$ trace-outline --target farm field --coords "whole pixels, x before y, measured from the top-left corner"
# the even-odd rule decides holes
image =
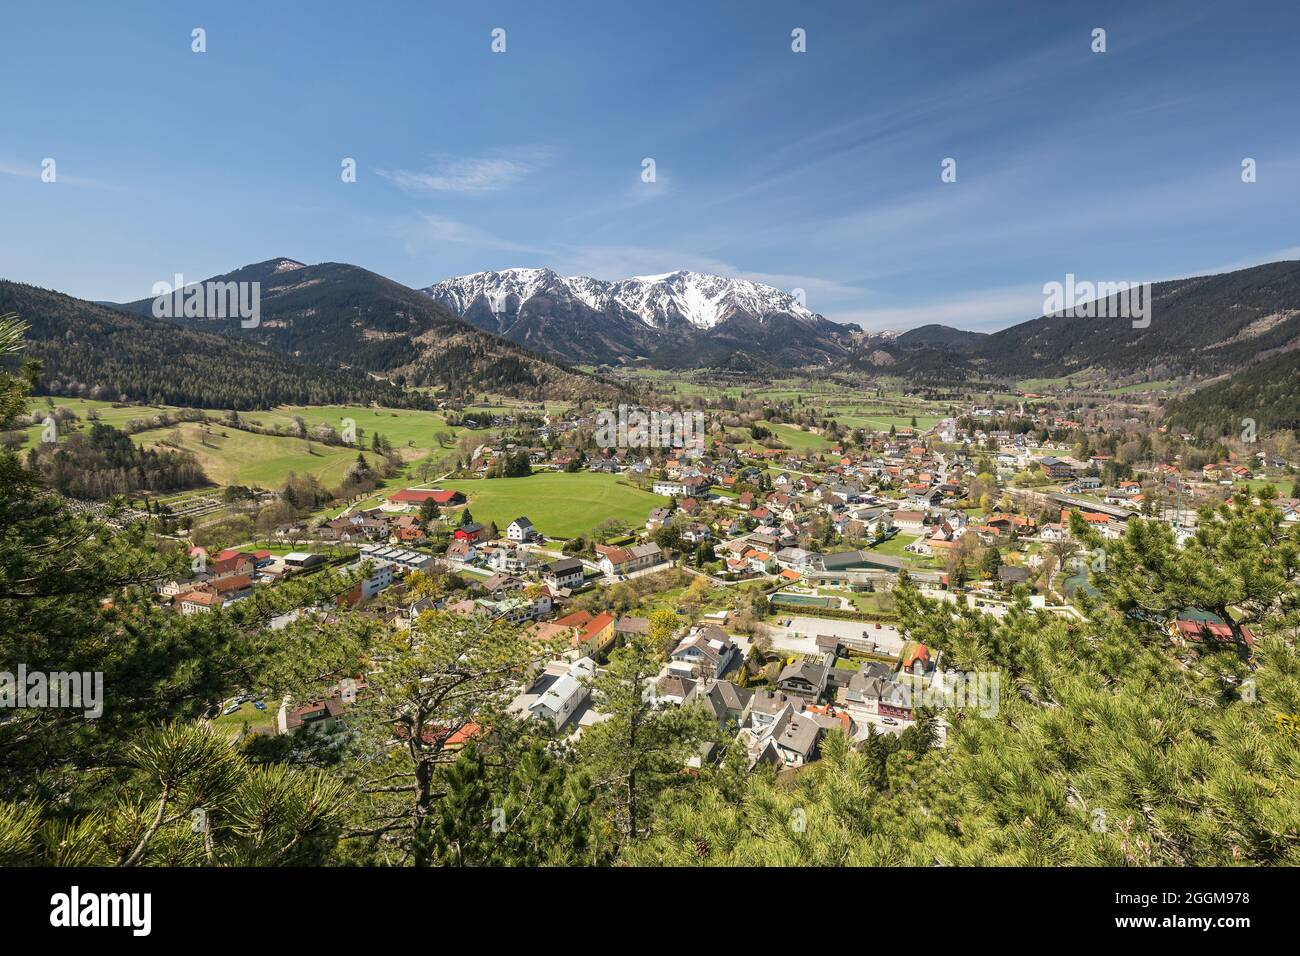
[[[872,406],[847,406],[837,403],[827,406],[824,412],[825,416],[833,419],[840,425],[851,428],[865,428],[883,431],[892,426],[899,428],[911,426],[914,417],[919,430],[924,431],[933,426],[942,416],[928,413],[926,409],[910,407]]]
[[[643,526],[650,508],[664,505],[664,498],[621,483],[618,476],[585,472],[572,473],[541,473],[526,477],[446,481],[441,487],[458,489],[468,497],[468,506],[475,520],[485,523],[495,522],[501,531],[516,517],[527,516],[541,533],[549,537],[569,538],[588,533],[607,520],[618,519],[634,526]]]

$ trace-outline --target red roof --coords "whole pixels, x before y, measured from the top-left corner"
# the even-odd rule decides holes
[[[420,504],[427,500],[431,499],[438,505],[446,504],[461,494],[454,490],[420,490],[407,488],[400,491],[390,496],[389,501]]]
[[[1202,641],[1208,636],[1215,639],[1231,641],[1235,639],[1230,626],[1225,623],[1214,623],[1206,621],[1178,620],[1176,624],[1179,632],[1185,640]],[[1241,627],[1242,636],[1248,646],[1253,645],[1253,633],[1249,627]]]

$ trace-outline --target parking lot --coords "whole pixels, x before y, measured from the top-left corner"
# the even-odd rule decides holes
[[[853,643],[856,650],[864,639],[867,643],[863,649],[877,652],[896,656],[901,654],[905,640],[895,627],[887,624],[811,617],[796,616],[791,618],[779,617],[777,624],[764,625],[775,649],[790,653],[815,654],[817,650],[815,640],[818,635],[833,635]],[[789,620],[789,625],[781,623]]]

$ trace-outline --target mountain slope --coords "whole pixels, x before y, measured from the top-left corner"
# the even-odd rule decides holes
[[[433,300],[477,326],[565,359],[604,364],[644,358],[653,364],[670,366],[720,364],[737,351],[750,353],[766,362],[784,365],[820,364],[845,354],[849,331],[804,308],[792,295],[759,283],[685,271],[608,282],[585,277],[563,277],[548,269],[512,269],[450,278],[423,290]]]
[[[1278,429],[1300,430],[1300,349],[1276,355],[1226,378],[1210,384],[1171,405],[1166,411],[1169,423],[1214,436],[1242,433],[1244,418],[1253,420],[1260,435]]]
[[[1002,374],[1066,375],[1094,366],[1121,373],[1161,367],[1172,374],[1211,375],[1241,367],[1259,357],[1300,346],[1300,262],[1288,260],[1222,274],[1155,283],[1152,287],[1152,310],[1149,328],[1136,329],[1127,318],[1073,318],[1059,315],[1045,316],[992,334],[963,352],[977,365]]]
[[[1283,261],[1222,274],[1152,284],[1150,322],[1147,328],[1134,328],[1132,318],[1083,318],[1056,314],[1027,321],[988,335],[937,325],[920,326],[889,341],[865,338],[848,363],[859,368],[889,369],[890,373],[949,379],[970,375],[1007,377],[1066,376],[1091,368],[1118,374],[1145,372],[1155,379],[1182,375],[1206,377],[1233,372],[1259,359],[1300,348],[1300,261]]]
[[[428,296],[360,267],[341,263],[304,264],[283,257],[251,265],[207,281],[261,283],[261,322],[257,328],[243,329],[239,319],[175,318],[177,324],[249,339],[274,350],[320,366],[359,369],[406,386],[450,388],[455,393],[508,389],[524,398],[613,395],[616,389],[601,380],[560,366],[499,337],[484,333],[436,304]],[[151,314],[153,299],[143,299],[119,307],[140,314]]]
[[[274,353],[256,345],[205,332],[181,329],[163,320],[129,314],[49,290],[0,279],[0,314],[13,312],[30,325],[23,355],[43,361],[42,390],[53,394],[76,395],[114,400],[121,398],[195,407],[261,409],[281,404],[345,404],[374,401],[398,406],[422,402],[424,398],[350,371],[314,367]]]

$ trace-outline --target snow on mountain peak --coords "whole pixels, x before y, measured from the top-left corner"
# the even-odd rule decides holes
[[[462,313],[481,295],[494,315],[502,315],[516,308],[537,295],[569,296],[600,312],[616,308],[632,314],[651,327],[661,328],[682,320],[699,329],[710,329],[735,313],[760,318],[778,312],[813,321],[818,316],[801,305],[792,294],[752,281],[681,270],[657,275],[637,276],[613,282],[582,276],[564,278],[549,269],[516,268],[449,278],[424,290],[428,295]]]

